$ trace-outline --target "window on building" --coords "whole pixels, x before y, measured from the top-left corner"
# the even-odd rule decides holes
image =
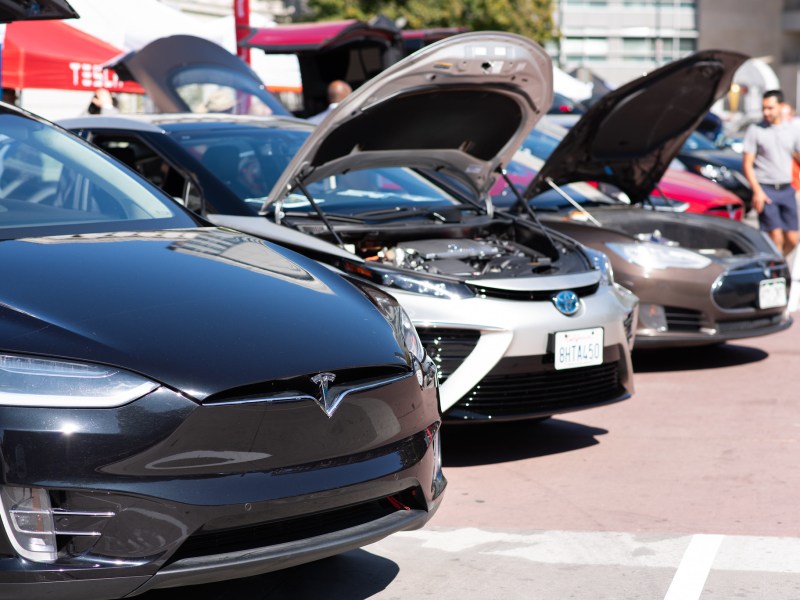
[[[608,0],[563,0],[563,4],[564,6],[580,8],[593,7],[607,7],[609,3]]]
[[[682,56],[683,55],[695,52],[696,48],[696,39],[688,38],[679,38],[676,46],[674,38],[664,38],[662,41],[664,51],[670,53],[675,53]]]

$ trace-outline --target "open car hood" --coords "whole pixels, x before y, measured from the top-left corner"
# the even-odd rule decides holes
[[[79,18],[78,14],[70,5],[66,0],[39,0],[24,2],[17,0],[0,0],[0,23],[8,23],[26,20],[59,19]]]
[[[608,93],[588,110],[570,130],[526,189],[524,196],[528,200],[548,188],[548,178],[558,185],[579,181],[600,181],[612,184],[624,191],[635,203],[646,199],[690,134],[694,130],[717,99],[727,92],[737,68],[749,58],[741,53],[709,49],[675,61]]]
[[[143,87],[159,112],[167,113],[190,112],[230,112],[236,114],[248,114],[257,102],[267,107],[263,112],[289,116],[290,112],[268,92],[258,75],[242,60],[214,42],[191,35],[175,35],[157,39],[138,50],[129,52],[103,66],[114,70],[123,81],[135,81]],[[190,96],[197,93],[197,86],[210,86],[217,89],[205,98],[197,98],[199,103],[195,105],[188,100]],[[191,91],[185,96],[181,96],[180,89],[184,85]]]
[[[496,169],[509,161],[524,138],[548,108],[552,98],[552,66],[550,58],[538,44],[518,35],[498,32],[474,32],[450,37],[426,47],[392,66],[354,91],[325,118],[303,145],[275,184],[262,210],[281,198],[299,182],[306,184],[349,170],[394,166],[423,168],[447,173],[463,181],[480,197],[484,197],[493,182]]]

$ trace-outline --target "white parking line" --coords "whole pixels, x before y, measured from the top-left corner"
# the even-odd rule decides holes
[[[394,600],[407,595],[396,591],[424,588],[443,600],[465,600],[502,597],[508,600],[605,600],[635,599],[696,600],[707,597],[738,598],[745,600],[800,600],[800,538],[738,535],[685,534],[664,532],[635,532],[459,528],[428,526],[420,530],[397,533],[364,549],[401,567],[396,581],[379,597]]]
[[[724,537],[720,535],[694,535],[691,540],[683,556],[671,583],[664,600],[695,600],[700,598],[713,563]]]
[[[774,573],[800,576],[800,538],[702,534],[692,535],[646,533],[559,531],[551,530],[519,532],[467,528],[449,529],[429,526],[423,529],[395,534],[385,542],[405,540],[418,544],[419,548],[455,554],[461,553],[522,559],[534,563],[675,569],[680,571],[694,564],[706,564],[706,570],[713,568],[720,571]]]
[[[790,265],[791,283],[788,305],[788,310],[791,312],[796,312],[800,306],[800,260],[797,259],[798,254],[798,250],[793,250],[786,258]]]

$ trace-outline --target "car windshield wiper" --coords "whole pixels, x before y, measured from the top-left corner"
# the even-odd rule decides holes
[[[360,224],[364,224],[367,222],[364,219],[352,216],[325,213],[324,217],[331,221],[343,223]],[[293,217],[318,219],[323,215],[321,215],[315,211],[283,211],[283,217],[284,219]]]
[[[360,212],[355,214],[356,217],[385,221],[404,218],[410,216],[421,215],[430,216],[444,223],[449,222],[460,222],[461,218],[461,213],[465,210],[479,212],[474,207],[450,206],[429,207],[413,206],[407,206],[405,207],[394,207]],[[452,218],[457,213],[457,219]]]

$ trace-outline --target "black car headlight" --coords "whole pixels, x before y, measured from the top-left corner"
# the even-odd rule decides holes
[[[11,406],[67,408],[108,408],[121,406],[139,398],[157,389],[159,384],[136,374],[104,365],[0,353],[0,405]]]
[[[424,388],[433,386],[437,383],[435,366],[431,360],[427,357],[425,349],[411,320],[407,313],[391,295],[371,285],[365,284],[359,286],[383,315],[391,326],[398,343],[408,351],[416,375],[420,386]]]

